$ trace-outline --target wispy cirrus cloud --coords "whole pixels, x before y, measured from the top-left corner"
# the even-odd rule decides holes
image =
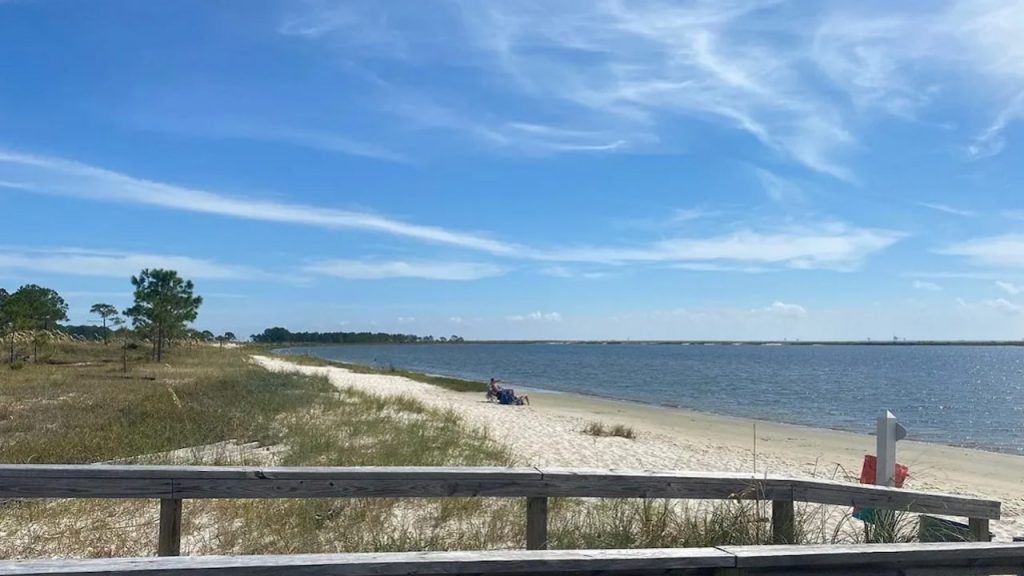
[[[711,237],[680,237],[665,239],[646,246],[626,247],[589,246],[548,250],[537,255],[538,258],[557,261],[615,264],[638,263],[674,263],[678,264],[717,263],[728,266],[746,264],[794,269],[822,269],[849,270],[858,267],[866,257],[890,246],[905,236],[897,231],[855,228],[839,222],[808,227],[795,227],[769,232],[748,229]]]
[[[412,157],[376,143],[362,140],[345,135],[341,129],[333,130],[325,128],[314,129],[282,123],[277,125],[263,118],[240,118],[228,113],[211,114],[199,116],[178,113],[161,115],[148,113],[135,115],[132,122],[145,129],[177,135],[214,140],[243,140],[291,145],[307,149],[365,158],[405,165],[416,165],[417,161]]]
[[[977,238],[953,244],[938,250],[938,253],[947,255],[964,257],[973,264],[986,267],[1011,269],[1024,268],[1024,234],[1006,234],[1005,235]]]
[[[776,202],[793,201],[802,199],[803,192],[800,186],[792,181],[777,175],[770,171],[759,168],[755,168],[755,172],[767,195],[770,199]]]
[[[143,205],[175,210],[253,220],[332,228],[370,231],[427,242],[461,247],[498,255],[513,255],[521,247],[475,234],[416,224],[369,213],[237,197],[134,177],[121,173],[69,160],[0,150],[0,177],[13,173],[30,186],[31,191],[105,201]]]
[[[127,278],[145,268],[165,268],[177,270],[187,277],[202,279],[247,280],[264,280],[280,278],[267,272],[248,266],[220,263],[215,261],[186,256],[77,248],[65,248],[45,249],[41,248],[21,249],[0,247],[0,270],[13,270],[47,274]]]
[[[424,123],[467,134],[491,144],[531,152],[644,150],[672,141],[664,125],[695,120],[746,134],[782,157],[820,173],[855,182],[848,158],[857,152],[864,127],[881,114],[911,121],[922,119],[935,101],[952,92],[961,97],[958,103],[986,121],[971,128],[963,146],[975,158],[1002,151],[1005,127],[1023,116],[1020,102],[1024,89],[1024,4],[994,0],[946,0],[920,5],[822,3],[813,10],[794,10],[794,4],[772,0],[726,0],[718,2],[616,1],[599,2],[434,3],[426,10],[421,3],[318,3],[291,10],[278,32],[345,54],[346,62],[390,61],[415,69],[429,63],[467,69],[478,75],[473,87],[494,96],[459,103],[442,89],[413,87],[398,72],[379,83],[388,86],[391,110]],[[544,121],[507,117],[507,111],[527,109]],[[529,127],[543,126],[543,136]]]
[[[929,209],[947,214],[965,217],[972,217],[977,216],[977,212],[972,210],[957,208],[941,203],[919,202],[918,205]]]
[[[768,231],[746,227],[732,233],[706,237],[670,236],[653,243],[616,246],[535,246],[493,239],[484,235],[413,223],[371,213],[239,197],[139,178],[70,160],[0,150],[0,178],[13,178],[28,185],[30,192],[52,194],[243,219],[328,228],[369,231],[417,241],[450,246],[503,258],[551,262],[617,265],[633,263],[709,263],[769,266],[793,269],[820,269],[849,270],[857,267],[869,256],[887,248],[905,235],[897,231],[856,227],[840,222],[822,223],[809,226],[792,226]]]
[[[996,281],[995,284],[1001,290],[1010,295],[1018,295],[1024,292],[1024,286],[1017,285],[1009,282],[1003,281]]]
[[[471,262],[425,261],[376,261],[339,259],[317,262],[303,267],[306,272],[356,280],[371,280],[391,278],[414,278],[436,280],[463,281],[477,280],[501,275],[507,272],[505,268],[491,264]]]

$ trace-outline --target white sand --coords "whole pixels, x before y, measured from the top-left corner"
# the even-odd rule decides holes
[[[471,426],[487,429],[492,438],[511,447],[521,465],[647,470],[681,470],[735,472],[754,472],[754,426],[757,431],[756,472],[763,473],[834,478],[858,476],[863,456],[874,452],[875,442],[872,436],[743,419],[565,394],[542,393],[516,388],[517,394],[529,393],[533,406],[503,406],[485,402],[483,393],[460,393],[397,376],[354,373],[343,368],[302,366],[277,358],[254,356],[253,361],[268,369],[326,375],[333,384],[385,395],[412,395],[433,406],[456,409]],[[907,488],[978,496],[1003,501],[1003,519],[991,524],[997,540],[1009,540],[1011,536],[1024,535],[1024,457],[909,441],[898,444],[898,461],[911,467]],[[597,438],[580,432],[591,421],[631,426],[638,434],[635,440],[613,437]]]

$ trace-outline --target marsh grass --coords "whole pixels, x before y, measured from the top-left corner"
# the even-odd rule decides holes
[[[613,425],[606,425],[600,422],[590,422],[582,429],[582,433],[598,437],[620,437],[628,439],[636,439],[636,431],[631,427],[619,424]]]

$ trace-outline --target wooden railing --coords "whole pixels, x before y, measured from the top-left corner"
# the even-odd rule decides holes
[[[992,500],[822,480],[739,474],[657,471],[636,472],[580,469],[438,468],[379,467],[357,468],[292,467],[286,468],[88,465],[0,465],[0,498],[151,498],[160,500],[158,553],[163,556],[179,555],[182,505],[184,499],[354,498],[377,497],[421,498],[426,497],[503,497],[527,499],[526,542],[530,551],[547,548],[547,498],[555,497],[712,499],[771,500],[772,504],[772,535],[774,544],[794,543],[794,502],[800,502],[968,517],[973,540],[988,540],[988,521],[1000,517],[1000,503]]]
[[[602,575],[683,574],[721,576],[751,576],[760,575],[909,576],[922,575],[968,576],[1024,573],[1024,544],[960,543],[832,546],[743,546],[731,547],[636,550],[435,552],[324,554],[277,556],[234,556],[119,558],[115,559],[0,561],[0,576],[334,576],[573,575],[587,574]]]

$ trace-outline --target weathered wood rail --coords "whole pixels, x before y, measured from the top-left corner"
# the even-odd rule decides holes
[[[223,556],[123,558],[112,559],[0,561],[0,576],[356,576],[527,575],[610,575],[681,574],[720,576],[792,575],[881,576],[1024,574],[1024,544],[957,543],[832,546],[748,546],[680,549],[525,551],[368,553],[273,556]]]
[[[426,497],[503,497],[527,499],[526,542],[529,550],[547,548],[547,497],[718,499],[772,500],[773,543],[794,544],[794,502],[800,502],[968,517],[974,540],[988,540],[988,521],[1000,518],[1000,503],[992,500],[824,480],[738,474],[661,471],[638,472],[577,469],[547,469],[395,467],[340,468],[318,467],[219,467],[88,465],[0,465],[0,498],[151,498],[160,500],[158,553],[165,557],[179,554],[182,501],[188,499],[354,498],[377,497],[421,498]]]

